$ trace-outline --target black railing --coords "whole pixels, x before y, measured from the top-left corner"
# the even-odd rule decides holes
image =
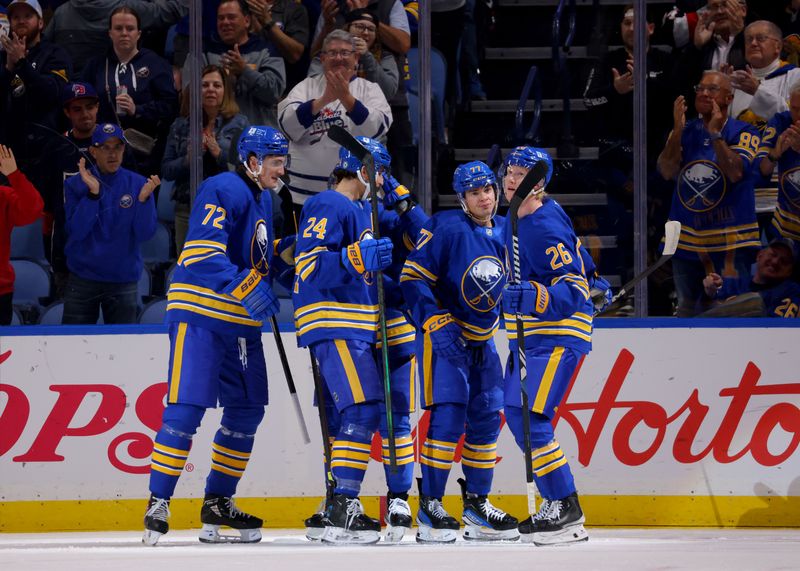
[[[512,145],[528,144],[538,146],[539,141],[537,135],[541,117],[542,99],[542,88],[537,66],[533,65],[529,70],[528,74],[519,98],[515,113],[515,121],[514,128],[512,132]],[[526,129],[524,122],[524,114],[527,108],[527,104],[531,97],[531,92],[533,92],[533,116],[529,127]]]
[[[571,157],[578,157],[579,151],[572,134],[570,92],[571,78],[567,63],[567,55],[570,51],[575,34],[576,20],[576,7],[575,0],[561,0],[556,9],[552,24],[552,59],[555,70],[559,78],[563,101],[563,121],[561,138],[557,147],[557,153],[560,158]],[[562,21],[567,18],[567,27],[566,36],[562,43]]]

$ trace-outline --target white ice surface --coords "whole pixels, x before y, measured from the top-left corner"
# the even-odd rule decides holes
[[[141,534],[136,532],[0,534],[0,571],[46,570],[51,571],[227,571],[232,570],[273,571],[379,571],[402,570],[464,571],[469,570],[496,571],[535,570],[539,571],[596,570],[630,571],[683,569],[739,571],[800,569],[800,530],[680,530],[589,529],[590,542],[568,546],[541,548],[517,543],[491,544],[459,541],[452,545],[417,545],[411,533],[400,545],[348,546],[330,546],[309,543],[299,530],[265,530],[262,543],[249,545],[204,545],[197,542],[195,531],[174,531],[163,537],[157,547],[145,547],[140,542]]]

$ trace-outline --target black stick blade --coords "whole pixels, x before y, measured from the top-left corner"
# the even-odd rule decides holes
[[[520,184],[510,202],[511,211],[516,211],[535,186],[547,176],[548,168],[546,161],[538,161],[529,171],[523,179]]]
[[[368,149],[365,148],[349,131],[338,125],[334,125],[329,128],[327,134],[329,138],[341,146],[345,148],[363,162],[364,158],[370,154]]]

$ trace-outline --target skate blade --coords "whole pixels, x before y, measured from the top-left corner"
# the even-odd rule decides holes
[[[506,530],[498,530],[491,528],[466,523],[463,536],[465,540],[476,541],[516,541],[521,537],[516,527]]]
[[[199,541],[206,543],[256,543],[260,541],[262,537],[260,529],[240,529],[234,530],[241,535],[223,535],[219,533],[220,525],[204,524],[199,535]]]
[[[387,525],[384,537],[384,543],[397,543],[401,542],[407,530],[410,530],[410,526],[408,527]]]
[[[532,534],[532,542],[537,546],[550,546],[588,541],[588,534],[582,524],[571,526],[559,531],[551,532],[538,532]]]
[[[419,527],[416,536],[416,541],[420,543],[453,543],[457,540],[458,530],[446,529],[435,529],[428,526],[422,525],[418,523]]]
[[[316,542],[321,540],[325,529],[324,527],[307,527],[306,530],[305,535],[308,540]]]
[[[377,543],[380,539],[380,533],[377,531],[353,531],[337,527],[329,526],[324,528],[323,532],[320,538],[323,543],[342,544],[372,544]]]
[[[155,546],[160,538],[163,534],[159,532],[152,530],[146,529],[142,538],[142,543],[149,546]]]

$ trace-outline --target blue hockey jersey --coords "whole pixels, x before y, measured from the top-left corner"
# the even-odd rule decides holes
[[[777,206],[773,217],[772,224],[781,236],[793,240],[800,241],[800,153],[789,147],[781,156],[778,162],[779,189]],[[775,146],[778,138],[792,123],[790,111],[786,111],[775,115],[768,121],[756,159],[764,158]]]
[[[531,214],[519,219],[518,226],[520,253],[520,279],[534,281],[546,286],[549,296],[547,304],[539,316],[528,315],[522,316],[526,349],[537,346],[548,347],[569,347],[586,354],[591,350],[591,341],[593,306],[586,277],[587,269],[580,251],[580,242],[575,233],[571,221],[560,205],[555,200],[545,197],[542,206]],[[517,350],[516,314],[504,313],[504,319],[511,351]],[[506,240],[508,251],[512,251],[512,236],[509,224]]]
[[[786,280],[777,285],[767,286],[754,283],[749,275],[738,278],[723,278],[723,285],[717,292],[716,296],[717,300],[725,300],[744,293],[756,292],[763,298],[765,309],[765,317],[795,318],[800,317],[798,310],[800,306],[800,284],[790,280]]]
[[[716,153],[701,118],[687,122],[681,140],[683,159],[672,202],[669,218],[680,222],[682,226],[676,258],[697,259],[698,253],[718,252],[760,246],[758,225],[756,220],[752,165],[760,140],[757,129],[749,124],[730,118],[726,122],[721,132],[722,137],[731,149],[740,155],[744,164],[744,175],[739,182],[734,183],[725,177],[717,162]]]
[[[244,180],[238,173],[226,172],[205,180],[198,190],[190,217],[187,238],[168,292],[167,321],[193,323],[212,330],[245,335],[263,324],[251,318],[242,304],[235,298],[220,292],[243,270],[255,269],[266,279],[271,279],[269,266],[273,255],[272,228],[272,198],[269,192],[261,192],[254,183]]]
[[[484,341],[492,337],[499,324],[500,300],[507,275],[507,266],[504,241],[504,218],[494,217],[492,227],[485,227],[475,224],[461,210],[436,213],[423,227],[415,250],[409,254],[400,278],[401,287],[415,323],[419,328],[431,317],[438,313],[449,312],[461,327],[464,337],[469,340]]]

